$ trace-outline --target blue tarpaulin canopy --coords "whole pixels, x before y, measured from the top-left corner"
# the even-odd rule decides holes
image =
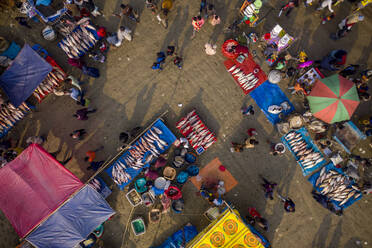
[[[50,248],[58,248],[73,247],[80,242],[84,240],[101,224],[113,215],[115,213],[101,195],[95,190],[89,186],[86,186],[52,215],[28,236],[26,238],[31,244],[37,247]]]
[[[19,53],[12,63],[7,69],[0,77],[0,84],[8,96],[10,101],[13,105],[17,107],[29,97],[41,82],[42,82],[52,69],[51,65],[38,55],[29,45],[25,44],[25,45]]]

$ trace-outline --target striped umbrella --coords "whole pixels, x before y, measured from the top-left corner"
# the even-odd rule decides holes
[[[359,104],[359,99],[357,91],[354,83],[348,80],[337,74],[336,74],[329,77],[322,79],[316,81],[314,86],[307,98],[309,102],[311,113],[317,118],[327,123],[333,123],[342,121],[349,120]]]

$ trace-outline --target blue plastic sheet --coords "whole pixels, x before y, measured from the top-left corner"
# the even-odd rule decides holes
[[[187,243],[193,239],[198,233],[195,227],[195,226],[190,225],[186,225],[181,229],[172,234],[162,245],[150,248],[181,248],[185,247]]]
[[[160,138],[165,141],[168,145],[167,147],[166,145],[162,151],[159,147],[157,147],[159,152],[163,153],[171,146],[176,139],[175,135],[171,132],[165,124],[161,120],[157,120],[150,129],[153,127],[156,127],[162,131],[162,134],[159,135]],[[129,151],[127,151],[121,155],[118,159],[113,162],[111,166],[104,170],[108,173],[108,174],[111,178],[112,176],[112,169],[114,164],[118,161],[126,165],[125,158],[130,155]],[[149,164],[145,164],[141,169],[136,170],[132,168],[127,168],[126,171],[132,178],[132,180],[145,168],[150,166]],[[129,182],[118,185],[119,189],[122,190],[132,181],[129,181]],[[144,156],[143,160],[144,162],[149,154],[150,156],[150,152],[146,152]],[[132,145],[137,145],[137,142],[134,144]]]
[[[29,97],[35,90],[38,86],[52,70],[52,66],[48,63],[35,52],[29,45],[25,44],[25,45],[14,60],[13,62],[1,76],[0,79],[0,83],[9,98],[10,102],[16,107],[17,107]]]
[[[82,48],[82,50],[79,50],[78,57],[82,57],[84,55],[93,47],[94,47],[97,42],[93,43],[94,42],[89,42],[89,44],[88,49]],[[91,29],[87,27],[85,29],[91,33],[97,41],[101,39],[101,37],[99,37],[96,30]],[[77,27],[70,33],[74,33],[78,31],[82,31],[79,25],[78,27]],[[66,38],[65,38],[61,40],[62,41],[58,43],[58,46],[63,50],[61,47],[61,44],[66,42]]]
[[[97,227],[108,219],[115,213],[101,195],[95,190],[89,186],[86,186],[52,215],[26,238],[31,244],[37,247],[48,248],[58,248],[73,247],[80,242],[86,239]]]
[[[36,4],[34,5],[39,6],[40,5],[49,6],[51,2],[51,0],[36,0]]]
[[[263,244],[265,248],[269,248],[270,246],[270,244],[268,240],[253,227],[252,225],[248,224],[247,225],[251,231],[251,232],[257,236],[261,239],[261,243]]]
[[[298,164],[300,165],[303,175],[306,176],[310,174],[314,171],[326,164],[326,161],[323,156],[319,149],[314,143],[305,127],[303,127],[298,130],[291,130],[302,135],[303,140],[308,144],[307,148],[311,149],[312,148],[314,152],[318,152],[324,160],[320,162],[311,168],[307,169],[305,169],[301,162],[299,160],[300,158],[296,156],[295,152],[292,150],[289,144],[285,138],[283,138],[287,135],[282,136],[281,139],[282,141],[291,152],[295,158]]]
[[[280,106],[280,104],[286,101],[290,105],[289,109],[280,113],[285,116],[293,112],[295,107],[293,105],[283,92],[278,85],[270,83],[269,81],[265,81],[264,83],[259,86],[254,90],[250,94],[251,96],[264,113],[270,122],[275,125],[277,123],[281,121],[278,114],[272,114],[267,111],[270,105],[276,105]]]
[[[19,52],[20,52],[21,48],[20,46],[13,41],[12,41],[10,45],[7,50],[0,54],[0,56],[4,56],[9,58],[13,60],[14,59],[15,59]]]
[[[331,200],[336,206],[340,208],[345,209],[350,206],[354,203],[362,198],[362,194],[361,193],[360,197],[356,198],[353,197],[346,202],[343,206],[340,206],[338,201]],[[319,176],[320,176],[320,171],[322,170],[319,170],[310,177],[309,177],[308,181],[313,185],[317,192],[321,193],[321,188],[317,187],[316,186],[316,182]],[[330,171],[328,170],[333,170],[345,176],[345,175],[342,170],[342,169],[335,167],[331,161],[330,163],[325,166],[326,172]],[[355,184],[354,180],[353,180],[350,178],[349,177],[350,183],[349,188],[350,186]]]

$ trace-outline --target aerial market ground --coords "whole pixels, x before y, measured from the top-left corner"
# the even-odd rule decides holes
[[[121,1],[113,0],[101,1],[95,0],[96,4],[103,10],[104,16],[93,19],[94,23],[105,26],[111,32],[116,31],[119,25],[127,25],[133,30],[134,38],[131,43],[126,41],[121,47],[110,51],[105,64],[98,64],[86,58],[88,64],[99,68],[102,76],[98,79],[83,77],[87,94],[98,111],[85,122],[72,119],[72,115],[78,107],[71,98],[51,96],[37,106],[37,110],[18,123],[10,135],[21,140],[23,146],[27,137],[33,135],[43,135],[47,137],[45,148],[50,152],[60,151],[57,158],[61,160],[73,152],[73,159],[65,166],[85,182],[93,172],[86,170],[88,164],[82,160],[86,151],[104,145],[104,150],[97,158],[104,160],[115,155],[119,144],[118,133],[136,126],[145,126],[165,111],[169,111],[164,119],[173,132],[179,136],[174,124],[186,113],[195,107],[204,121],[217,135],[219,141],[198,158],[197,164],[202,167],[217,156],[240,184],[227,194],[226,199],[234,204],[244,217],[248,207],[255,207],[269,222],[269,231],[264,234],[275,248],[293,247],[310,248],[349,248],[358,247],[355,242],[361,240],[369,243],[363,247],[372,247],[372,231],[370,227],[372,212],[372,203],[370,196],[366,196],[345,211],[342,217],[335,216],[315,202],[310,195],[311,187],[290,152],[281,157],[271,157],[266,140],[280,141],[277,132],[255,105],[256,116],[243,118],[239,110],[245,104],[255,104],[251,97],[244,95],[223,66],[224,57],[218,52],[216,56],[207,56],[204,52],[204,44],[209,41],[215,42],[219,47],[228,36],[222,32],[237,16],[242,1],[232,0],[213,0],[223,23],[215,27],[206,24],[194,39],[190,39],[192,32],[191,17],[198,13],[200,0],[176,1],[170,15],[168,30],[164,29],[150,12],[144,8],[144,1],[129,0],[130,4],[139,10],[141,20],[139,24],[111,16],[112,12],[118,11]],[[289,18],[277,16],[282,1],[265,1],[262,10],[262,15],[275,8],[256,29],[245,28],[261,34],[268,31],[277,23],[298,39],[289,51],[294,55],[301,49],[305,50],[312,59],[319,59],[333,49],[344,49],[349,52],[348,63],[372,65],[372,7],[368,6],[362,12],[366,17],[363,23],[358,23],[346,37],[338,41],[329,40],[330,33],[336,31],[337,25],[350,11],[351,5],[348,1],[334,8],[337,14],[334,20],[324,25],[320,25],[320,17],[314,13],[315,6],[304,9],[302,4],[292,12]],[[196,193],[195,188],[189,181],[183,189],[185,208],[184,214],[169,213],[163,216],[160,225],[148,225],[146,235],[136,237],[126,226],[131,207],[125,196],[126,191],[119,191],[114,185],[112,194],[107,200],[117,213],[105,226],[104,247],[113,248],[147,247],[160,244],[170,235],[188,222],[195,224],[199,231],[208,224],[202,214],[208,206]],[[0,35],[19,44],[41,44],[65,70],[75,76],[80,76],[80,72],[68,66],[66,55],[57,46],[57,41],[49,42],[41,38],[41,25],[32,23],[32,31],[15,24],[13,12],[2,12],[0,19]],[[289,195],[296,203],[296,212],[289,214],[284,211],[282,204],[277,198],[272,201],[265,200],[260,185],[259,175],[263,175],[269,179],[278,183],[280,191],[285,195]],[[168,61],[162,73],[150,69],[157,52],[173,44],[184,58],[184,69],[180,70]],[[230,141],[243,141],[246,136],[246,130],[252,127],[257,130],[260,143],[255,149],[238,154],[230,153]],[[5,216],[0,214],[0,248],[14,247],[19,239]],[[84,127],[89,133],[83,141],[75,142],[69,135],[70,131]],[[371,102],[362,102],[352,120],[371,113]],[[284,81],[279,84],[297,108],[301,110],[300,98],[290,96],[286,89],[288,82]],[[137,208],[132,216],[146,215],[146,208]],[[364,156],[371,157],[372,150],[365,145],[367,152]]]

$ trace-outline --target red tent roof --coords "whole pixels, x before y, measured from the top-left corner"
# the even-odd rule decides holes
[[[0,207],[11,223],[20,237],[23,237],[66,200],[70,195],[83,186],[83,183],[74,175],[66,169],[39,145],[33,144],[26,149],[15,159],[0,169]]]

